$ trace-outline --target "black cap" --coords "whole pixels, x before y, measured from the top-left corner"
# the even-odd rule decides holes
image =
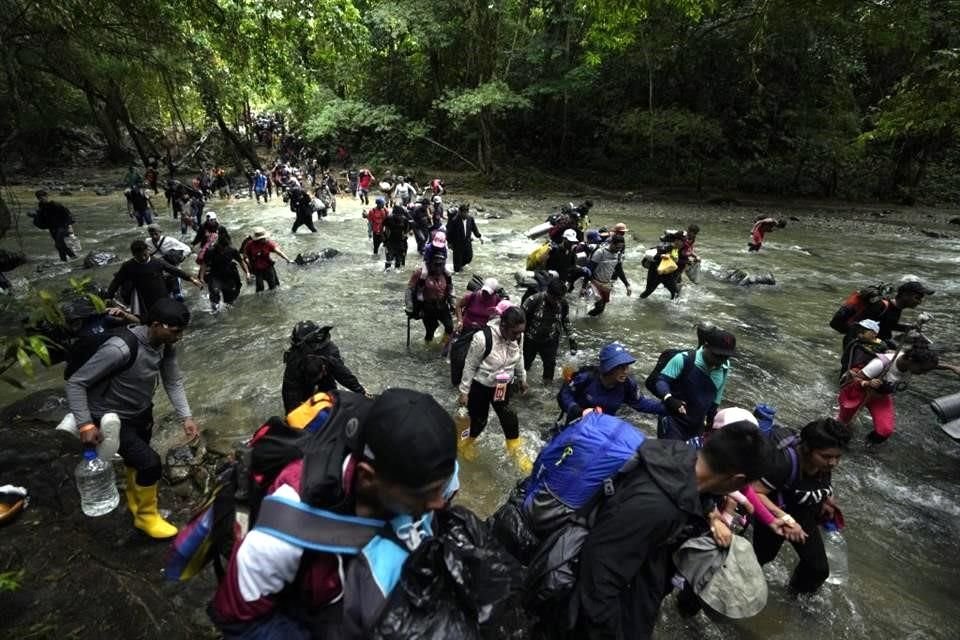
[[[184,303],[168,298],[160,298],[149,310],[147,316],[147,323],[157,322],[173,326],[184,327],[189,323],[190,318],[190,314],[189,310]]]
[[[419,488],[452,475],[455,469],[457,449],[456,431],[452,418],[432,396],[411,389],[393,388],[385,391],[374,401],[363,427],[363,436],[367,454],[377,472],[389,480],[410,488]]]
[[[716,355],[729,357],[736,356],[736,341],[735,336],[731,333],[716,327],[703,330],[703,345]]]
[[[911,293],[923,295],[931,295],[936,292],[932,289],[931,289],[918,280],[913,280],[902,283],[898,288],[897,291],[898,294],[903,293]]]

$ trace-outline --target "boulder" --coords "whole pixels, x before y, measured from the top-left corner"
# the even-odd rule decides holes
[[[307,252],[298,254],[294,260],[297,265],[302,266],[325,261],[334,258],[340,254],[339,250],[332,248],[325,248],[318,252]]]
[[[22,253],[0,249],[0,273],[10,271],[26,263],[28,258]]]
[[[735,269],[728,272],[723,278],[726,281],[741,286],[766,285],[776,285],[776,280],[772,273],[768,272],[761,272],[753,274],[747,272],[741,269]]]
[[[920,233],[927,237],[937,239],[942,239],[949,238],[949,235],[939,232],[927,229],[921,229]]]
[[[949,224],[956,225],[960,225],[960,217],[955,217],[949,220]]]
[[[104,266],[115,262],[119,259],[116,254],[111,252],[98,252],[90,251],[84,259],[83,264],[84,268],[92,268]]]

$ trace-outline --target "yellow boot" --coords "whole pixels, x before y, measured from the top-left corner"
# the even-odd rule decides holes
[[[519,437],[505,440],[508,453],[512,458],[523,475],[528,475],[532,472],[533,463],[525,453],[522,448],[522,439]]]
[[[142,486],[133,484],[135,496],[137,501],[137,509],[134,521],[134,526],[153,538],[162,539],[174,537],[178,533],[178,528],[164,520],[159,514],[157,497],[158,489],[158,483],[151,486]]]
[[[138,507],[137,496],[134,488],[135,486],[136,470],[128,467],[127,466],[125,475],[126,481],[124,492],[128,508],[132,515],[135,517],[137,516],[137,505]]]
[[[472,462],[476,460],[475,437],[467,437],[465,438],[461,438],[458,442],[458,453],[461,458],[467,461]]]

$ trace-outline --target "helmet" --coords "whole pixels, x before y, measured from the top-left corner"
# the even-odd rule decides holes
[[[375,203],[377,207],[381,207],[385,206],[385,199],[381,197],[377,197],[379,198],[376,198]]]

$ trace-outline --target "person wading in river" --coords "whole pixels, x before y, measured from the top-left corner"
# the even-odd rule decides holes
[[[192,416],[185,392],[184,379],[178,365],[173,345],[180,340],[190,319],[190,313],[183,303],[163,297],[147,311],[146,325],[129,328],[130,337],[111,337],[66,381],[65,392],[70,410],[76,418],[81,441],[86,446],[96,445],[102,438],[98,425],[105,412],[114,412],[120,417],[119,452],[126,466],[126,499],[136,527],[152,538],[168,538],[177,534],[177,528],[162,518],[158,510],[157,491],[162,471],[160,456],[149,446],[153,428],[153,395],[159,379],[162,384],[188,438],[193,440],[198,434],[198,427]]]

